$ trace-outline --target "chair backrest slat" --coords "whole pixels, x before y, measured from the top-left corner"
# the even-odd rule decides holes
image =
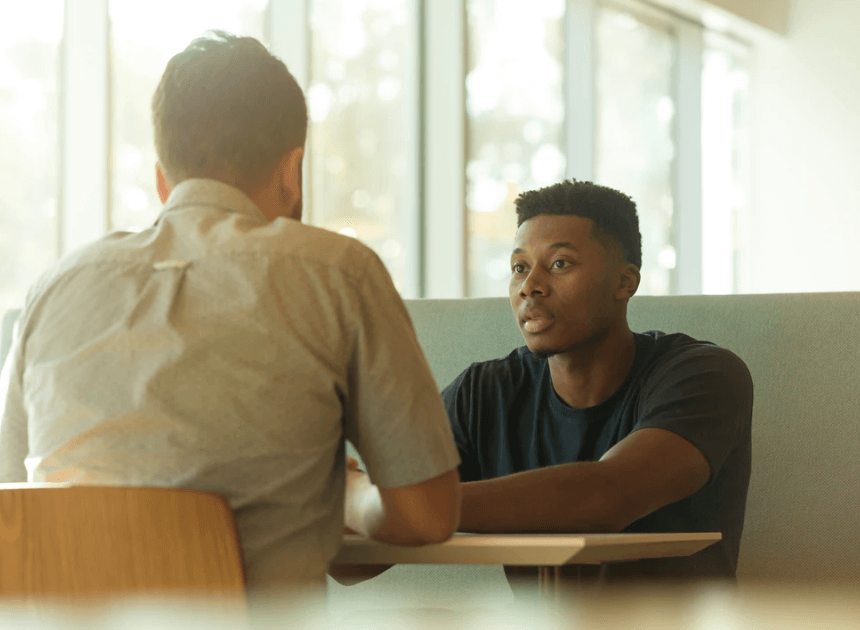
[[[213,493],[163,488],[6,484],[0,484],[0,598],[33,596],[76,597],[142,594],[153,595],[222,596],[244,602],[245,586],[241,551],[233,513],[223,498]]]

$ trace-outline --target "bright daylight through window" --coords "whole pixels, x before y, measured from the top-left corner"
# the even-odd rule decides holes
[[[0,23],[0,253],[0,314],[22,305],[27,288],[55,258],[58,251],[58,137],[59,59],[63,28],[63,0],[32,0],[13,4],[14,8],[5,8]]]
[[[630,195],[637,204],[643,242],[642,277],[639,295],[663,295],[672,292],[676,262],[676,242],[673,230],[674,193],[673,168],[677,153],[673,127],[676,105],[673,74],[675,62],[675,36],[667,26],[638,19],[632,13],[605,6],[599,9],[596,26],[596,88],[597,108],[595,180]]]
[[[468,68],[466,77],[467,143],[467,188],[469,297],[507,296],[510,276],[510,254],[516,227],[514,200],[520,192],[553,184],[565,177],[566,162],[562,147],[565,110],[562,93],[563,73],[562,59],[565,4],[563,0],[536,0],[526,3],[515,0],[468,0]]]
[[[316,225],[356,237],[376,251],[386,265],[398,290],[405,296],[417,296],[416,253],[417,192],[415,184],[417,104],[417,39],[415,35],[417,12],[416,0],[376,0],[368,3],[351,0],[312,0],[310,6],[311,84],[307,92],[311,128],[308,153],[310,168],[309,220]]]
[[[731,294],[739,290],[739,260],[744,220],[748,220],[749,126],[749,86],[748,51],[746,47],[725,38],[710,36],[706,41],[702,82],[703,176],[703,231],[707,236],[703,242],[703,294]]]
[[[641,294],[736,293],[749,209],[749,47],[639,0],[529,0],[445,0],[463,11],[459,18],[417,0],[157,0],[144,3],[128,0],[27,0],[6,11],[0,24],[0,223],[0,310],[21,306],[27,287],[59,254],[113,230],[139,231],[153,224],[161,209],[155,186],[151,98],[168,59],[210,29],[256,37],[276,51],[299,78],[308,100],[310,122],[305,169],[305,222],[359,238],[379,254],[403,297],[460,297],[507,296],[510,250],[516,228],[514,198],[523,191],[550,185],[580,171],[633,197],[639,208],[644,249]],[[102,108],[68,134],[60,127]],[[441,204],[427,191],[451,191]],[[107,209],[96,194],[107,190]],[[74,75],[64,90],[61,76]]]

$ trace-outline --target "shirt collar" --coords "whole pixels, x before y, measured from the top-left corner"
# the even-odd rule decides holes
[[[162,214],[174,211],[184,207],[193,206],[207,206],[230,212],[237,213],[266,222],[268,221],[262,212],[246,194],[237,188],[216,180],[200,178],[190,178],[179,183],[172,190],[162,210]]]

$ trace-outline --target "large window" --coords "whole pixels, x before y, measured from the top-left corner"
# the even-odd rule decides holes
[[[30,0],[5,7],[0,22],[0,253],[0,312],[22,305],[27,288],[58,254],[58,98],[59,56],[63,30],[63,0]]]
[[[306,92],[310,117],[305,176],[305,222],[358,238],[380,254],[403,297],[506,296],[508,291],[510,250],[516,229],[514,199],[522,192],[574,177],[609,185],[631,195],[639,207],[643,237],[642,294],[735,292],[747,216],[749,50],[742,43],[712,34],[702,26],[638,0],[164,0],[142,3],[131,0],[33,0],[15,4],[0,23],[0,220],[0,309],[21,304],[26,287],[56,256],[114,229],[136,231],[150,226],[159,213],[150,108],[152,94],[169,58],[207,30],[220,29],[259,38],[284,60]]]

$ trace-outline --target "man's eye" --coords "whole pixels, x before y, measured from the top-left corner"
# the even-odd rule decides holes
[[[560,263],[562,264],[556,268],[561,268],[566,265],[568,265],[568,261],[562,260],[561,259],[554,261],[553,265]]]
[[[521,271],[518,271],[518,268],[523,267],[523,265],[519,263],[512,265],[512,272],[515,273],[521,273]]]

